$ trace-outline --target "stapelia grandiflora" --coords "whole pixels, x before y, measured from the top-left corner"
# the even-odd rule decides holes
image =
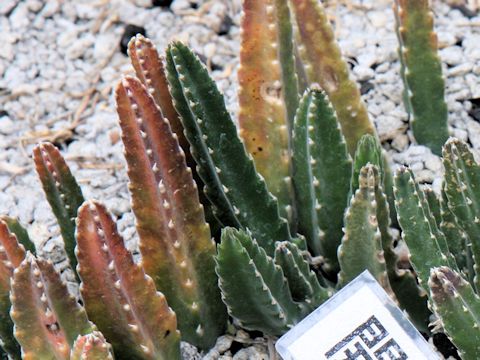
[[[154,280],[157,288],[165,294],[177,315],[180,329],[184,338],[202,349],[208,349],[214,344],[216,339],[224,330],[226,323],[226,310],[221,300],[214,268],[215,243],[211,238],[209,227],[205,220],[204,209],[200,203],[197,188],[190,169],[186,164],[185,155],[169,122],[162,114],[154,99],[140,81],[134,78],[127,77],[117,86],[116,93],[117,106],[128,167],[129,187],[132,197],[132,207],[137,220],[137,228],[140,238],[140,248],[144,269]]]
[[[41,143],[33,149],[33,157],[38,175],[49,203],[60,227],[61,232],[66,252],[72,268],[74,271],[77,264],[77,260],[74,253],[75,245],[75,220],[79,206],[84,202],[82,192],[64,159],[58,149],[52,143]]]
[[[93,200],[80,206],[77,223],[77,246],[76,253],[79,261],[78,272],[81,279],[81,294],[90,319],[94,322],[112,345],[117,359],[147,359],[170,360],[180,359],[179,345],[180,335],[176,328],[176,315],[168,306],[164,295],[156,290],[154,282],[144,271],[142,267],[134,262],[131,254],[125,247],[123,239],[118,233],[114,222],[104,206]]]
[[[11,298],[12,306],[10,314],[15,325],[14,334],[22,348],[22,358],[26,360],[43,359],[63,359],[68,360],[70,356],[70,351],[77,336],[89,333],[95,329],[94,325],[88,320],[85,310],[78,304],[76,299],[69,293],[66,285],[61,279],[59,274],[50,261],[35,258],[32,254],[28,253],[22,263],[15,269],[11,283]]]

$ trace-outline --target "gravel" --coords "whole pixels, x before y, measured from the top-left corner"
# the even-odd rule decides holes
[[[120,40],[127,25],[142,26],[158,48],[163,49],[173,38],[188,43],[210,66],[232,114],[236,114],[236,70],[238,66],[240,6],[242,0],[216,1],[175,0],[169,9],[158,6],[152,7],[150,0],[84,0],[80,1],[56,0],[1,0],[0,5],[0,113],[0,213],[18,217],[26,225],[42,256],[50,257],[61,270],[66,268],[65,254],[59,245],[59,229],[47,204],[32,166],[31,153],[33,146],[41,140],[50,140],[60,147],[82,187],[85,197],[102,200],[118,219],[118,227],[125,237],[128,248],[137,253],[137,240],[127,187],[127,180],[112,92],[112,88],[122,75],[133,73],[128,60],[120,51]],[[375,123],[381,140],[395,165],[409,165],[420,181],[439,190],[442,167],[440,159],[424,147],[414,144],[401,98],[402,89],[390,0],[329,1],[328,11],[336,25],[336,33],[343,51],[352,68],[353,77],[359,81],[371,116]],[[450,111],[449,122],[451,135],[469,142],[478,158],[480,154],[480,123],[472,114],[478,114],[480,91],[480,18],[474,11],[475,1],[469,1],[469,11],[458,1],[451,1],[452,5],[435,1],[436,24],[446,80],[446,99]],[[219,338],[217,345],[205,359],[268,359],[268,351],[263,341],[237,351],[232,357],[230,348],[238,334]],[[183,349],[189,359],[200,358],[186,343]],[[64,275],[67,279],[72,275],[66,270]]]

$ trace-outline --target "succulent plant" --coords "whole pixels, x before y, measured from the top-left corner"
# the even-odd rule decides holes
[[[324,256],[330,268],[334,271],[338,270],[337,249],[342,237],[343,214],[347,205],[352,171],[352,161],[348,153],[344,138],[340,129],[333,109],[324,93],[315,89],[306,93],[301,102],[295,119],[292,143],[293,183],[296,196],[296,209],[298,209],[298,229],[306,238],[312,253]]]
[[[86,359],[93,360],[113,360],[109,345],[106,341],[101,333],[96,331],[94,331],[86,335],[81,335],[75,340],[70,356],[70,360],[82,360]]]
[[[297,194],[292,187],[292,162],[290,155],[293,145],[294,119],[301,95],[309,84],[318,83],[328,95],[338,115],[350,154],[354,153],[357,141],[366,133],[374,134],[374,129],[360,96],[357,85],[349,78],[348,65],[341,57],[341,53],[333,37],[333,31],[321,6],[317,1],[303,0],[289,2],[285,0],[267,1],[246,0],[244,4],[239,73],[239,130],[247,150],[254,157],[256,169],[264,178],[269,189],[278,201],[281,215],[288,220],[292,231],[296,230],[296,209],[295,198]],[[320,229],[327,232],[326,241],[334,241],[329,249],[325,249],[330,261],[336,262],[334,254],[338,238],[338,222],[332,225],[333,229]],[[319,254],[319,244],[312,245],[312,239],[310,243],[315,254]],[[334,212],[330,217],[337,218],[339,208],[334,208]],[[298,28],[296,34],[291,28]],[[336,233],[337,239],[331,240]]]
[[[410,171],[400,169],[395,180],[396,207],[392,207],[393,189],[389,166],[355,83],[351,79],[322,6],[315,0],[245,0],[239,75],[239,102],[238,127],[228,112],[221,94],[202,63],[188,47],[176,41],[169,45],[163,60],[150,40],[137,35],[128,46],[136,77],[125,76],[114,89],[128,168],[129,188],[140,241],[141,262],[135,263],[106,208],[97,201],[86,201],[64,159],[53,145],[45,143],[34,148],[34,161],[46,194],[60,227],[67,255],[80,285],[80,300],[72,296],[51,263],[35,255],[27,232],[15,219],[0,219],[0,335],[2,347],[12,359],[29,358],[85,359],[180,359],[180,337],[206,351],[225,330],[229,314],[239,326],[279,337],[364,270],[368,270],[409,315],[419,329],[428,332],[430,308],[442,319],[443,327],[466,358],[478,358],[478,277],[475,272],[480,250],[478,239],[478,167],[465,145],[451,140],[444,149],[445,184],[441,198],[419,187]],[[436,116],[443,122],[444,106],[429,12],[424,2],[397,1],[396,8],[404,78],[409,96],[405,103],[414,116],[413,129],[418,141],[438,150],[447,129],[442,125],[435,139],[421,137]],[[410,250],[414,271],[400,267],[390,231],[391,219],[396,224],[397,214],[403,237]],[[425,116],[417,101],[426,102],[431,90],[433,107],[440,109],[440,115]],[[465,323],[472,324],[474,335],[467,340]],[[425,90],[417,85],[422,81],[436,89]],[[430,65],[417,64],[425,54]],[[416,18],[421,26],[409,31]],[[418,39],[407,36],[418,32]]]
[[[348,64],[342,57],[340,49],[334,38],[334,33],[323,7],[319,1],[313,0],[291,0],[291,8],[296,20],[295,24],[298,30],[298,48],[306,76],[307,83],[318,83],[328,96],[336,113],[348,146],[349,153],[353,155],[357,147],[357,143],[364,134],[375,134],[374,127],[368,116],[366,107],[360,96],[358,85],[350,78]]]
[[[86,202],[79,210],[77,241],[78,270],[81,280],[81,291],[83,307],[69,291],[52,264],[25,251],[5,222],[1,221],[0,225],[2,293],[1,311],[2,323],[0,334],[3,349],[14,359],[114,359],[110,345],[90,320],[94,320],[112,344],[117,359],[180,359],[179,334],[176,328],[176,316],[167,304],[164,295],[156,291],[153,280],[145,274],[142,267],[135,263],[123,244],[123,240],[117,233],[112,219],[103,206],[95,202]]]
[[[13,359],[21,359],[20,347],[13,335],[13,322],[10,317],[10,312],[11,304],[9,295],[14,268],[18,267],[25,257],[25,250],[23,246],[19,244],[15,235],[11,233],[6,222],[0,219],[0,308],[0,337],[3,350]]]
[[[478,260],[480,256],[476,229],[480,216],[478,192],[480,185],[480,167],[475,161],[466,144],[456,139],[450,139],[443,148],[443,162],[445,169],[444,183],[441,199],[435,199],[436,195],[431,192],[426,195],[415,181],[410,170],[400,169],[395,179],[396,203],[403,237],[409,247],[412,264],[418,276],[420,284],[429,295],[430,306],[438,317],[437,328],[443,328],[457,347],[463,359],[477,359],[480,355],[479,329],[480,301],[478,294]]]
[[[4,220],[0,221],[0,232],[1,320],[0,337],[3,350],[13,359],[113,359],[113,353],[110,345],[90,320],[94,321],[112,343],[116,359],[180,359],[179,334],[176,327],[176,316],[167,304],[164,295],[156,291],[153,280],[145,274],[142,267],[135,263],[123,244],[123,240],[116,231],[114,222],[104,207],[96,202],[85,202],[79,209],[76,256],[78,260],[78,271],[81,281],[80,287],[83,307],[69,291],[51,262],[37,257],[26,251]]]
[[[340,257],[345,260],[342,272],[343,284],[367,268],[371,269],[387,290],[393,295],[390,278],[403,295],[399,297],[411,307],[417,322],[427,330],[428,314],[425,298],[416,284],[414,276],[408,271],[399,272],[391,238],[388,233],[389,211],[382,188],[387,174],[383,170],[386,164],[377,140],[367,132],[357,155],[354,169],[335,109],[330,104],[328,95],[314,86],[305,92],[292,123],[286,116],[283,122],[272,124],[269,117],[278,111],[287,114],[287,100],[278,97],[275,103],[271,97],[256,95],[270,85],[273,78],[283,73],[272,69],[272,73],[256,71],[264,66],[260,54],[248,52],[247,48],[261,45],[252,39],[245,39],[240,74],[253,81],[241,96],[246,99],[249,93],[261,111],[263,121],[248,125],[248,130],[240,121],[240,135],[256,142],[254,158],[263,158],[263,149],[279,154],[291,151],[292,163],[284,179],[293,185],[294,201],[282,210],[281,197],[268,194],[269,177],[283,165],[281,161],[271,161],[272,173],[257,174],[247,152],[249,139],[245,139],[245,147],[237,136],[235,125],[226,109],[221,95],[202,64],[188,48],[177,42],[167,48],[166,62],[167,78],[175,107],[185,129],[184,133],[191,146],[191,153],[197,164],[197,173],[204,182],[207,198],[219,222],[224,226],[234,226],[241,231],[224,231],[217,255],[217,272],[224,301],[230,314],[246,328],[259,329],[270,335],[279,335],[297,322],[313,309],[310,304],[320,305],[334,290],[338,270],[337,249],[342,241],[344,225],[346,234]],[[273,266],[279,252],[276,244],[290,244],[290,252],[305,255],[301,239],[283,215],[291,221],[298,217],[298,231],[305,237],[309,249],[316,255],[321,255],[319,273],[327,276],[314,285],[308,283],[309,272],[299,271],[305,267],[283,261],[284,269]],[[271,5],[245,2],[246,16],[252,11],[253,16],[244,18],[244,33],[266,25],[262,21],[271,21],[270,31],[278,31],[275,21],[288,21],[281,4]],[[282,150],[279,144],[268,144],[278,138],[262,135],[286,130],[288,148]],[[247,307],[240,294],[258,293],[253,289],[264,289],[264,298],[253,296]],[[248,104],[239,111],[247,123],[252,116],[252,108]],[[310,288],[310,293],[299,296],[296,282],[304,278],[303,289]],[[361,182],[361,187],[349,206],[349,192],[355,192]],[[358,230],[370,226],[370,231],[358,237]],[[290,56],[278,59],[276,63],[289,62]],[[353,168],[357,177],[361,174],[360,180],[352,181]],[[238,282],[238,274],[246,275],[244,281]],[[388,252],[388,265],[381,255]],[[358,251],[366,254],[358,260]],[[288,42],[277,46],[288,48]],[[347,219],[343,215],[348,206]],[[280,282],[282,273],[286,281]],[[258,11],[266,16],[257,16]],[[269,79],[260,79],[272,75]]]
[[[140,82],[133,78],[125,78],[116,89],[118,111],[121,124],[130,181],[129,189],[132,195],[132,207],[137,220],[137,229],[139,233],[143,268],[154,280],[156,287],[166,295],[179,320],[179,326],[185,339],[203,349],[208,349],[222,332],[226,324],[226,313],[219,294],[214,268],[215,243],[211,238],[209,226],[205,221],[203,207],[199,201],[196,183],[193,179],[191,170],[186,165],[185,156],[171,127],[152,97]],[[142,49],[137,48],[135,53],[140,54]]]
[[[11,292],[10,299],[12,303],[10,315],[15,325],[14,334],[22,348],[22,359],[69,359],[71,347],[78,336],[87,334],[94,330],[94,326],[87,318],[86,312],[68,292],[66,285],[62,282],[52,263],[42,259],[36,259],[28,252],[25,258],[15,269],[11,282]]]
[[[102,205],[96,202],[86,202],[79,208],[77,224],[77,243],[76,254],[79,261],[78,272],[82,282],[80,289],[85,308],[88,314],[112,345],[117,359],[179,359],[179,333],[176,329],[176,315],[168,306],[164,295],[156,290],[154,282],[144,271],[140,265],[134,263],[133,258],[124,245],[122,237],[118,234],[111,216]]]
[[[187,138],[192,148],[192,156],[196,159],[199,175],[206,185],[206,193],[213,205],[213,212],[222,224],[246,227],[253,233],[259,243],[269,254],[273,254],[275,241],[291,240],[288,222],[279,215],[278,201],[268,192],[264,179],[257,173],[252,159],[248,156],[243,144],[237,134],[237,130],[225,107],[223,97],[209,76],[206,68],[188,48],[180,43],[173,43],[168,47],[166,56],[168,77],[175,106],[181,117]],[[217,196],[209,197],[210,192]]]
[[[451,339],[458,349],[462,359],[477,359],[480,353],[480,340],[478,328],[479,324],[480,304],[480,300],[470,284],[458,273],[447,267],[432,268],[429,284],[432,302],[434,311],[440,317],[444,330],[450,335]]]
[[[440,155],[442,147],[448,137],[448,129],[447,122],[448,110],[444,99],[445,87],[442,72],[440,59],[437,53],[438,41],[433,28],[433,14],[430,8],[428,0],[395,0],[393,5],[396,22],[396,30],[399,43],[399,55],[401,66],[401,74],[404,85],[404,99],[405,107],[410,117],[413,134],[418,143],[429,147],[435,154]]]
[[[230,228],[225,228],[222,235],[222,241],[218,249],[217,264],[217,272],[219,276],[219,285],[222,291],[223,298],[231,315],[238,319],[240,325],[248,329],[261,331],[269,335],[278,336],[285,332],[302,317],[302,309],[300,305],[294,302],[289,290],[287,281],[281,268],[276,264],[247,232]]]
[[[84,201],[82,192],[65,161],[56,147],[49,143],[42,143],[33,149],[33,156],[37,173],[41,182],[48,201],[58,222],[64,242],[66,252],[72,269],[75,270],[77,264],[77,260],[74,253],[75,245],[75,220],[78,208]]]
[[[283,254],[277,247],[285,248],[285,243],[290,244],[290,253],[303,254],[295,244],[302,245],[295,234],[275,235],[274,231],[288,224],[280,215],[276,199],[268,193],[260,175],[256,174],[255,169],[236,133],[233,121],[225,110],[221,96],[200,61],[183,44],[173,43],[167,50],[167,70],[174,103],[179,112],[192,148],[192,154],[199,164],[198,172],[208,186],[209,179],[202,169],[203,165],[215,170],[215,186],[224,190],[225,199],[239,210],[239,230],[224,230],[217,257],[217,272],[222,295],[230,314],[248,329],[259,329],[270,335],[279,335],[296,323],[323,301],[334,291],[331,276],[336,273],[337,248],[342,240],[342,225],[346,234],[338,258],[345,259],[341,274],[346,281],[353,278],[367,267],[392,295],[389,276],[398,283],[409,280],[411,285],[403,299],[423,306],[423,315],[428,312],[425,299],[416,285],[414,277],[402,277],[397,273],[395,253],[389,248],[389,269],[382,257],[384,246],[391,247],[392,240],[388,233],[389,213],[379,168],[384,163],[378,143],[371,140],[362,141],[374,146],[362,148],[364,153],[356,156],[360,179],[355,182],[360,186],[349,206],[348,196],[351,186],[352,163],[334,112],[325,93],[317,89],[308,89],[301,101],[294,123],[293,136],[293,185],[297,186],[299,207],[305,214],[298,212],[299,224],[305,218],[305,229],[314,229],[312,240],[321,241],[323,234],[317,229],[319,218],[317,211],[322,210],[322,203],[327,207],[337,206],[338,229],[337,238],[332,237],[330,258],[326,253],[321,271],[328,277],[320,282],[311,283],[309,263],[295,264],[283,261],[284,270],[275,263],[278,254]],[[272,203],[272,226],[268,234],[258,226],[260,220],[265,221],[269,208],[263,207]],[[303,288],[311,291],[299,297],[297,285],[300,278],[304,280]],[[359,165],[366,159],[376,158],[378,165]],[[218,208],[221,200],[210,197],[211,205]],[[216,212],[219,222],[231,225]],[[323,219],[334,214],[331,210],[321,215]],[[343,214],[348,205],[347,218],[343,221]],[[358,229],[370,229],[360,236]],[[221,111],[213,112],[214,106],[220,106]],[[329,200],[322,200],[321,196],[330,196]],[[233,179],[243,179],[235,185]],[[264,194],[269,203],[262,201]],[[265,294],[259,297],[260,288]],[[419,322],[426,321],[424,315]],[[246,277],[239,282],[239,276]],[[252,297],[247,301],[248,293]],[[358,258],[360,252],[364,257]]]

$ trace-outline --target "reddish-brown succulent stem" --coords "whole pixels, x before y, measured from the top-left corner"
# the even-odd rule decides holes
[[[112,345],[118,359],[147,359],[172,360],[179,359],[179,334],[176,328],[176,315],[168,306],[164,295],[156,291],[153,280],[146,274],[141,266],[134,263],[132,256],[125,247],[123,239],[118,233],[114,222],[104,206],[96,202],[92,201],[84,203],[79,210],[77,225],[77,255],[79,262],[78,270],[82,281],[81,292],[88,314]]]
[[[15,336],[22,348],[22,358],[27,360],[42,359],[69,359],[70,349],[78,335],[86,334],[94,330],[94,326],[88,320],[84,309],[79,306],[75,298],[69,294],[66,285],[61,281],[60,276],[55,270],[52,263],[41,259],[35,259],[33,255],[27,254],[25,260],[15,269],[13,278],[11,282],[11,296],[12,308],[10,314],[15,326]]]
[[[270,191],[278,198],[281,212],[294,225],[292,206],[293,198],[293,190],[290,177],[289,139],[299,98],[293,50],[292,32],[287,0],[246,0],[243,4],[242,35],[240,57],[240,67],[238,72],[239,88],[239,116],[240,134],[244,141],[247,149],[254,158],[257,171],[264,176]]]
[[[300,54],[304,62],[307,78],[310,83],[318,83],[328,95],[336,112],[351,155],[355,152],[357,143],[364,134],[375,134],[375,128],[369,119],[366,107],[361,98],[359,89],[355,82],[350,78],[348,64],[342,57],[340,49],[335,41],[334,33],[324,9],[318,0],[291,0],[292,8],[295,14],[300,46]]]
[[[163,116],[168,119],[172,130],[177,136],[180,144],[185,152],[188,152],[189,145],[183,133],[183,127],[176,111],[173,105],[173,101],[169,91],[163,63],[163,59],[159,55],[157,49],[150,39],[146,38],[139,33],[129,42],[128,49],[128,53],[137,77],[144,85],[152,96],[159,107]]]
[[[166,295],[179,320],[179,327],[185,339],[205,350],[214,343],[216,338],[223,331],[226,321],[226,312],[221,302],[214,269],[215,243],[211,240],[209,227],[206,223],[203,208],[199,201],[196,183],[193,179],[191,170],[187,167],[184,153],[179,145],[177,137],[172,131],[168,120],[163,117],[160,110],[146,89],[137,79],[127,77],[116,88],[117,105],[128,167],[132,205],[137,221],[143,265],[147,273],[152,276],[158,289]]]
[[[106,341],[102,334],[97,331],[95,331],[90,334],[79,336],[75,342],[70,356],[70,360],[114,360],[111,352],[111,347]]]
[[[13,336],[13,324],[9,313],[11,305],[9,295],[11,284],[11,278],[16,267],[18,267],[25,257],[25,251],[23,246],[19,244],[15,235],[9,231],[6,221],[0,220],[0,337],[2,344],[2,348],[8,353],[10,357],[16,360],[21,358],[20,347],[18,343]]]

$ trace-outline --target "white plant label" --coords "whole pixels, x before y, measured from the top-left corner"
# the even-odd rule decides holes
[[[277,341],[276,348],[283,360],[390,360],[436,360],[441,358],[430,346],[376,281],[369,272],[366,271],[359,276],[303,320]]]

